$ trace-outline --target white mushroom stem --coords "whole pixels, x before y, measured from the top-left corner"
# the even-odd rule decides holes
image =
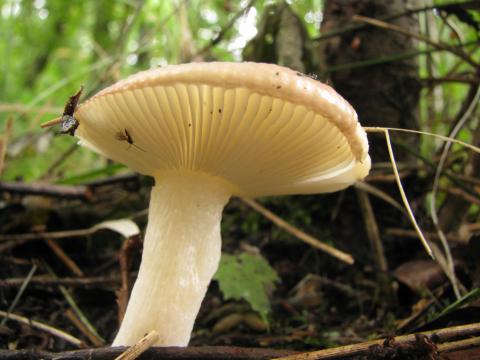
[[[156,179],[156,185],[152,190],[150,203],[148,225],[145,237],[142,259],[137,280],[134,286],[121,327],[112,345],[117,346],[134,344],[150,331],[155,330],[159,333],[159,339],[155,344],[162,346],[187,346],[196,317],[208,286],[218,266],[221,254],[221,240],[220,227],[222,212],[233,190],[227,183],[208,175],[201,173],[179,171],[160,175]]]

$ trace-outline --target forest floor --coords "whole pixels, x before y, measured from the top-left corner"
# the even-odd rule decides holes
[[[454,256],[463,296],[461,301],[457,301],[451,285],[439,266],[424,253],[416,238],[402,238],[403,245],[393,242],[385,244],[385,252],[389,265],[387,272],[378,271],[375,256],[362,257],[369,245],[354,239],[350,248],[356,260],[353,265],[343,263],[284,233],[239,199],[232,199],[225,209],[223,223],[223,253],[237,254],[241,253],[262,254],[280,278],[273,289],[266,289],[272,305],[267,322],[244,301],[225,300],[217,281],[212,282],[197,319],[190,346],[232,346],[307,351],[357,343],[369,340],[480,322],[479,292],[480,268],[478,261],[480,238],[474,237],[467,243],[454,245]],[[131,174],[126,174],[78,186],[11,189],[4,192],[0,215],[0,309],[28,319],[38,321],[81,340],[81,344],[74,344],[66,338],[12,319],[0,321],[0,348],[12,350],[24,349],[57,352],[85,348],[94,348],[109,344],[117,332],[122,305],[135,278],[141,256],[141,241],[131,238],[126,240],[114,232],[106,230],[91,231],[91,227],[108,219],[124,218],[135,222],[144,230],[147,217],[149,179]],[[302,209],[319,199],[315,197],[293,197],[283,201],[266,201],[264,205],[288,219],[291,215],[285,208]],[[384,352],[362,358],[409,358]],[[435,358],[431,348],[424,348],[426,358]],[[314,221],[308,227],[311,231],[318,225]]]

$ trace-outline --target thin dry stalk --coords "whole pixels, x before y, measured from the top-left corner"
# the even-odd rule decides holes
[[[251,199],[241,198],[242,201],[256,211],[265,217],[273,223],[282,229],[306,243],[338,259],[350,265],[354,263],[353,257],[349,254],[328,245],[288,223],[284,220],[259,204],[259,203]]]
[[[413,238],[418,237],[418,234],[413,230],[406,229],[402,228],[387,228],[386,230],[386,234],[390,236],[402,237]],[[424,232],[425,235],[432,239],[438,239],[438,237],[437,233],[431,232]],[[449,235],[448,237],[449,241],[462,242],[461,238],[457,236]]]
[[[98,347],[102,346],[105,344],[103,342],[99,341],[99,340],[83,323],[76,315],[73,310],[69,309],[67,309],[64,314],[72,323],[77,329],[89,339],[92,344]]]
[[[31,280],[37,268],[38,267],[34,264],[29,272],[27,276],[23,281],[16,295],[8,309],[7,314],[11,313],[20,299]],[[0,323],[0,325],[5,325],[6,321],[8,320],[8,316],[7,315]]]
[[[59,285],[58,287],[60,291],[78,318],[85,326],[97,339],[100,344],[105,344],[105,340],[100,336],[95,328],[88,319],[77,304],[75,300],[71,294],[65,286]],[[44,263],[44,266],[50,274],[52,276],[55,278],[58,278],[54,271],[52,270],[48,264]]]
[[[415,230],[425,249],[430,256],[434,258],[432,250],[430,246],[418,224],[411,208],[407,197],[404,190],[399,174],[394,155],[389,134],[389,129],[387,128],[373,127],[375,128],[364,128],[368,132],[380,132],[384,134],[388,151],[391,161],[392,166],[397,182],[398,187],[403,203],[408,214],[410,220]]]
[[[83,271],[79,268],[77,264],[68,256],[62,248],[55,240],[48,238],[44,240],[46,241],[45,242],[48,246],[57,256],[62,262],[67,267],[76,275],[80,277],[83,277],[84,275]]]
[[[120,251],[119,260],[120,265],[121,283],[121,288],[116,291],[117,300],[118,308],[118,320],[119,326],[123,319],[128,304],[130,289],[130,277],[129,273],[132,253],[136,249],[141,246],[141,240],[140,236],[131,236],[125,240]]]
[[[15,314],[5,312],[0,310],[0,316],[7,317],[11,320],[13,320],[33,327],[46,332],[52,335],[62,339],[67,342],[77,347],[83,347],[84,343],[79,339],[63,331],[53,327],[41,322],[34,320]]]
[[[138,342],[120,355],[114,359],[117,360],[132,360],[137,358],[144,352],[150,348],[157,340],[160,335],[154,330],[150,332]]]
[[[388,194],[382,190],[368,183],[361,181],[354,183],[354,187],[358,190],[360,190],[370,194],[382,200],[391,205],[396,209],[405,214],[407,214],[403,206]],[[395,181],[395,178],[392,179]]]

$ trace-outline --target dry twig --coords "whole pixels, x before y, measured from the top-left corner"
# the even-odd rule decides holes
[[[102,346],[105,344],[103,342],[99,341],[99,340],[96,335],[92,333],[89,329],[78,317],[72,309],[67,309],[65,312],[65,316],[70,320],[75,327],[89,339],[92,344],[98,347]]]
[[[141,354],[147,350],[157,341],[159,336],[158,332],[154,331],[150,332],[134,345],[117,357],[116,356],[115,360],[131,360],[135,359],[141,355]]]
[[[445,342],[438,345],[438,350],[443,351],[451,351],[456,346],[448,346],[447,341],[459,337],[465,337],[478,334],[480,331],[480,323],[452,327],[421,333],[404,335],[389,339],[384,339],[369,341],[357,344],[344,346],[299,354],[278,358],[275,360],[293,360],[338,359],[366,354],[371,351],[372,347],[384,345],[386,341],[393,342],[398,345],[413,344],[417,343],[419,338],[424,339],[431,343],[435,344]],[[458,345],[463,349],[466,344],[455,341],[453,345]],[[473,344],[469,342],[470,347],[477,343]]]
[[[124,242],[120,251],[119,261],[120,265],[121,283],[122,284],[120,289],[116,291],[117,300],[118,306],[118,320],[119,326],[123,319],[128,304],[130,289],[130,275],[129,277],[130,261],[131,257],[134,250],[141,246],[142,241],[140,236],[137,235],[126,238]]]
[[[200,347],[153,347],[147,350],[142,358],[147,359],[161,359],[165,360],[169,359],[200,360],[217,360],[221,359],[236,360],[252,360],[269,359],[295,353],[293,350],[282,350],[259,348],[246,348],[230,346],[204,346]],[[44,352],[27,350],[15,351],[0,350],[0,358],[3,360],[17,360],[21,359],[36,360],[57,360],[61,359],[78,360],[110,360],[119,355],[127,349],[124,347],[105,347],[97,349],[87,349],[57,353]]]
[[[62,339],[73,345],[81,348],[85,344],[81,340],[71,335],[66,333],[63,331],[50,326],[44,323],[37,321],[18,315],[10,313],[5,312],[0,310],[0,316],[7,317],[12,320],[28,325],[46,332],[52,335]]]
[[[288,223],[267,209],[262,206],[257,202],[251,199],[241,198],[243,202],[259,213],[264,216],[276,225],[287,232],[308,244],[350,265],[354,263],[353,257],[349,254],[328,245]]]
[[[393,299],[393,295],[388,276],[388,265],[380,235],[380,233],[373,209],[368,195],[364,190],[356,189],[357,196],[363,217],[368,238],[374,255],[374,259],[378,272],[378,278],[383,294],[389,297],[389,302]]]
[[[83,277],[84,275],[83,271],[79,268],[77,264],[68,256],[62,248],[55,240],[46,237],[45,242],[48,246],[57,256],[74,274],[80,277]]]

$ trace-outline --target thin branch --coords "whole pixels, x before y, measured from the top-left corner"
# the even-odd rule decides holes
[[[241,198],[242,203],[243,202],[259,213],[264,216],[276,225],[287,232],[308,244],[350,265],[354,263],[353,257],[349,254],[328,245],[288,223],[267,209],[262,206],[257,202],[251,199]]]
[[[379,20],[388,21],[396,19],[405,16],[409,16],[420,12],[424,12],[436,9],[441,10],[446,9],[453,6],[461,6],[468,7],[478,5],[478,0],[471,0],[460,3],[456,0],[448,3],[432,5],[419,7],[396,13],[392,14],[387,14],[382,16],[378,18]],[[321,34],[320,36],[314,39],[314,41],[321,41],[350,32],[364,29],[369,25],[365,24],[357,24],[353,25],[350,25],[337,29]]]
[[[193,360],[217,360],[221,359],[236,360],[264,360],[296,353],[292,350],[280,350],[264,348],[246,348],[231,346],[203,346],[201,347],[153,347],[147,350],[142,357],[144,359],[155,359],[172,360],[176,359]],[[87,349],[63,352],[58,353],[44,352],[36,350],[24,350],[16,351],[0,350],[0,358],[3,360],[17,360],[21,359],[38,360],[51,360],[58,359],[81,360],[111,360],[122,353],[129,348],[123,347],[105,347],[97,349]]]
[[[437,347],[440,352],[445,353],[456,351],[462,349],[469,349],[475,347],[480,347],[480,337],[476,337],[468,339],[467,339],[440,344]]]
[[[0,323],[0,325],[5,325],[5,324],[8,319],[8,314],[10,314],[14,309],[31,280],[37,268],[38,267],[34,264],[24,280],[23,281],[20,288],[17,293],[15,297],[9,307],[7,313],[7,317],[4,318]]]
[[[121,325],[124,316],[127,308],[129,298],[130,290],[130,277],[129,273],[132,254],[135,250],[140,248],[142,243],[141,237],[137,235],[138,236],[131,236],[125,239],[120,250],[119,261],[120,266],[121,286],[116,292],[118,309],[118,324]]]
[[[93,345],[99,347],[104,345],[104,343],[98,340],[98,339],[89,329],[78,317],[72,309],[67,309],[65,312],[65,316],[69,319],[76,328],[88,338]]]
[[[79,339],[56,328],[50,326],[44,323],[21,316],[3,311],[0,310],[0,317],[7,317],[11,320],[13,320],[30,326],[46,332],[52,335],[62,339],[67,342],[77,347],[83,347],[84,343]],[[0,358],[4,358],[1,356],[0,354]]]
[[[67,268],[68,268],[76,275],[80,277],[81,277],[85,276],[83,272],[79,267],[65,252],[62,248],[55,240],[46,237],[45,242],[47,245],[57,256],[64,264]]]
[[[356,189],[356,192],[362,215],[364,220],[366,231],[374,257],[375,264],[378,271],[377,278],[381,288],[382,295],[388,296],[388,301],[393,300],[393,295],[391,285],[388,276],[388,263],[385,254],[384,249],[374,211],[367,193],[364,190]]]
[[[414,230],[399,228],[387,228],[386,230],[386,234],[390,236],[401,237],[414,238],[418,237],[418,234]],[[438,234],[435,232],[424,232],[425,235],[429,238],[438,240]],[[462,242],[461,238],[456,236],[450,235],[448,235],[448,239],[451,241],[460,242]]]
[[[445,342],[456,337],[465,337],[478,334],[480,331],[480,323],[452,327],[421,333],[399,336],[392,339],[384,339],[369,341],[357,344],[316,351],[293,355],[275,359],[278,360],[291,360],[340,359],[345,357],[349,357],[366,354],[371,351],[372,346],[380,346],[385,345],[386,341],[399,345],[406,344],[414,344],[418,343],[419,335],[430,342],[433,343]],[[450,350],[451,348],[445,347]]]
[[[51,276],[45,275],[33,276],[29,283],[33,286],[38,285],[44,286],[61,285],[72,287],[90,287],[94,286],[103,287],[112,287],[117,286],[120,282],[120,277],[91,277],[77,278],[69,277],[55,278]],[[0,287],[16,287],[21,286],[25,279],[21,278],[8,278],[6,279],[0,279]],[[136,274],[132,274],[129,276],[134,277]]]
[[[24,195],[41,195],[54,197],[58,197],[64,199],[88,199],[90,195],[88,188],[85,186],[79,185],[73,186],[59,185],[55,185],[43,183],[33,183],[11,182],[0,182],[0,192],[5,192]]]
[[[352,20],[356,21],[360,21],[377,27],[396,32],[400,33],[404,35],[418,40],[426,43],[436,48],[447,51],[455,55],[474,67],[474,68],[478,68],[479,64],[476,62],[464,52],[462,50],[444,43],[436,42],[427,37],[420,34],[415,33],[405,29],[399,26],[388,23],[377,19],[369,18],[364,16],[358,15],[353,15]]]

